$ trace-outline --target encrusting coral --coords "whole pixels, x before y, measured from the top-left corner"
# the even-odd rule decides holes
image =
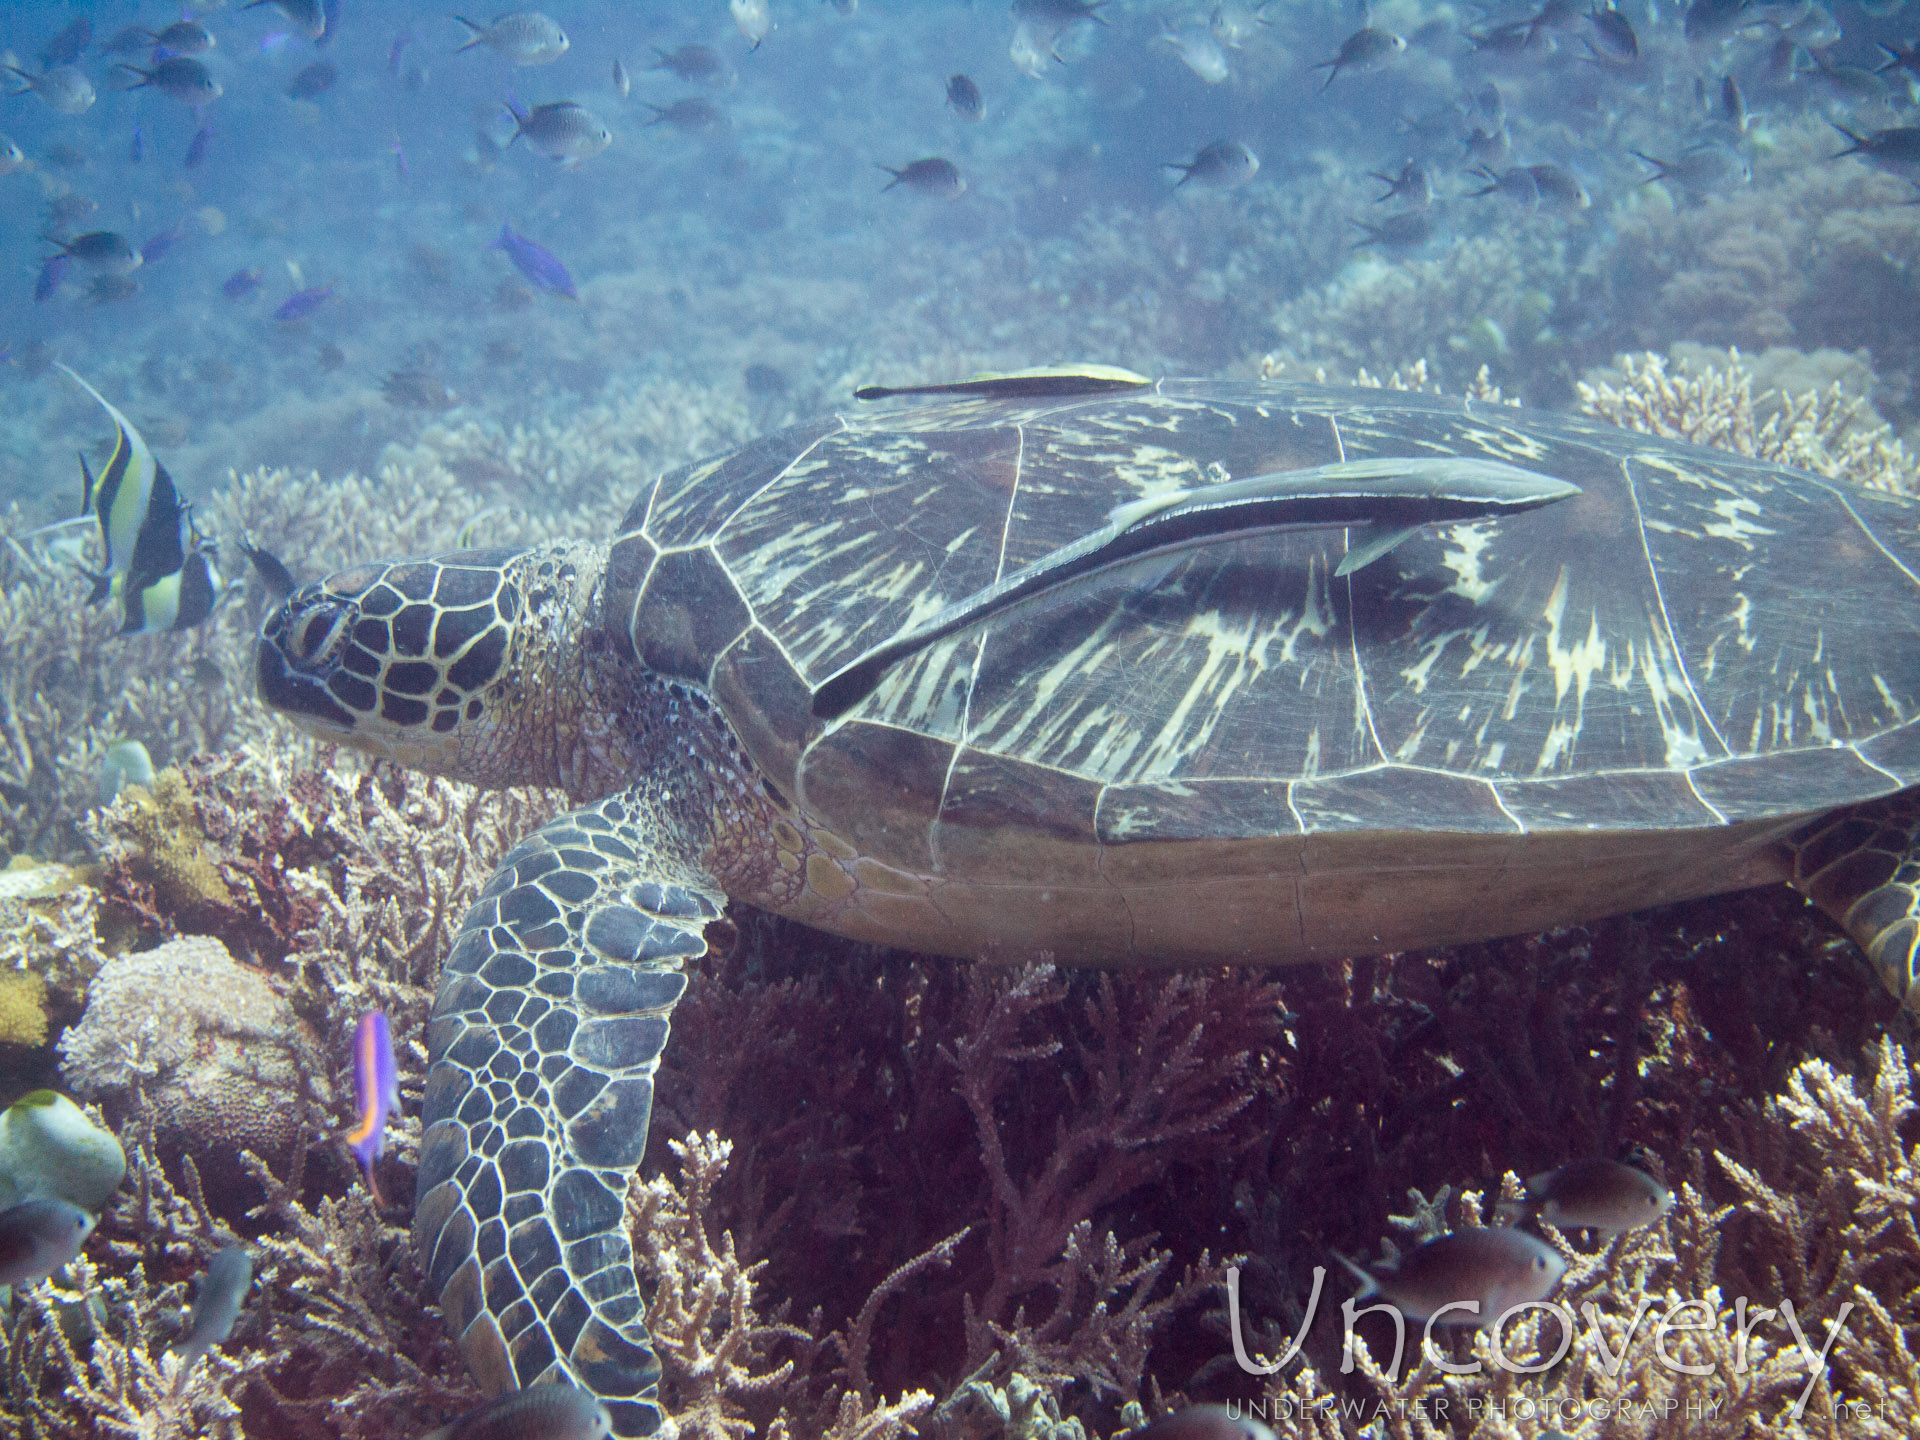
[[[33,972],[0,973],[0,1043],[36,1047],[45,1043],[48,1032],[47,1000],[48,992],[45,980]]]
[[[190,936],[110,960],[93,979],[84,1016],[62,1036],[63,1073],[78,1095],[99,1100],[112,1116],[147,1113],[168,1150],[234,1164],[242,1150],[280,1157],[298,1140],[301,1093],[324,1109],[331,1101],[331,1087],[318,1065],[315,1039],[261,972],[238,963],[216,937]]]

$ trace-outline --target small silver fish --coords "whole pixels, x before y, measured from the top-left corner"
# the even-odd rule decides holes
[[[1269,24],[1263,14],[1267,0],[1251,7],[1230,1],[1215,6],[1209,21],[1209,29],[1215,40],[1230,48],[1241,48],[1257,31],[1257,27]]]
[[[611,1417],[605,1406],[584,1390],[572,1385],[538,1384],[501,1395],[425,1436],[421,1440],[600,1440],[611,1433]]]
[[[1232,1415],[1226,1406],[1215,1404],[1188,1405],[1130,1436],[1126,1440],[1275,1440],[1274,1431],[1250,1417]]]
[[[280,10],[290,24],[308,39],[317,41],[325,35],[327,26],[326,11],[322,0],[249,0],[239,8],[246,10],[269,4]]]
[[[97,1221],[93,1215],[65,1199],[42,1198],[26,1201],[0,1212],[0,1285],[25,1286],[37,1283],[76,1258]]]
[[[730,11],[742,36],[748,40],[751,49],[757,49],[770,31],[772,23],[767,0],[729,0]]]
[[[216,37],[202,24],[192,19],[184,19],[168,25],[152,36],[154,45],[176,55],[199,55],[215,47]]]
[[[1009,59],[1017,70],[1033,79],[1045,79],[1048,73],[1047,63],[1049,59],[1057,63],[1064,63],[1052,44],[1051,37],[1031,22],[1023,20],[1015,28],[1015,32],[1009,46]]]
[[[624,101],[630,97],[631,89],[631,79],[622,61],[617,56],[612,63],[612,81],[616,94]]]
[[[55,67],[36,76],[10,63],[0,67],[21,81],[23,86],[8,93],[16,95],[23,94],[30,90],[58,114],[72,115],[83,113],[94,104],[97,97],[93,84],[79,70],[70,66]]]
[[[1236,140],[1219,140],[1206,145],[1188,162],[1168,162],[1165,168],[1179,169],[1185,172],[1173,188],[1177,189],[1191,181],[1210,188],[1235,188],[1252,180],[1259,170],[1259,158],[1244,144]]]
[[[1738,132],[1744,134],[1749,127],[1750,117],[1744,94],[1735,77],[1729,73],[1723,80],[1720,90],[1719,108],[1720,116]]]
[[[1322,86],[1323,92],[1342,70],[1363,71],[1378,67],[1406,49],[1406,41],[1399,34],[1369,26],[1355,32],[1346,39],[1334,57],[1326,62],[1320,62],[1312,68],[1325,68],[1330,72]]]
[[[1543,1300],[1557,1285],[1567,1265],[1559,1252],[1530,1234],[1506,1226],[1457,1231],[1439,1236],[1398,1257],[1393,1264],[1364,1269],[1335,1254],[1363,1286],[1356,1301],[1379,1295],[1413,1321],[1424,1323],[1444,1310],[1441,1325],[1487,1326],[1515,1305]],[[1446,1308],[1470,1303],[1474,1309]]]
[[[143,258],[126,237],[111,231],[92,231],[65,241],[56,240],[49,242],[59,246],[65,256],[99,272],[116,275],[126,275],[143,263]]]
[[[1354,223],[1366,232],[1366,237],[1353,245],[1356,250],[1373,244],[1388,250],[1410,250],[1423,245],[1435,236],[1436,228],[1430,212],[1416,208],[1391,215],[1377,225],[1355,219]]]
[[[682,81],[712,87],[722,87],[733,84],[737,77],[718,52],[709,46],[687,43],[670,52],[653,47],[658,60],[649,69],[667,71]]]
[[[1571,171],[1557,164],[1544,163],[1526,167],[1533,179],[1539,201],[1548,208],[1565,211],[1589,208],[1592,198],[1585,187]]]
[[[1375,204],[1398,198],[1414,209],[1424,209],[1432,202],[1434,191],[1431,173],[1426,166],[1409,158],[1396,178],[1381,172],[1370,172],[1370,177],[1380,181],[1388,187],[1381,195],[1375,198]]]
[[[1672,160],[1663,160],[1636,150],[1628,152],[1655,168],[1653,173],[1642,181],[1643,185],[1658,182],[1666,183],[1692,195],[1700,195],[1732,182],[1743,182],[1751,179],[1751,169],[1743,156],[1727,147],[1716,145],[1704,145],[1689,151]]]
[[[513,111],[517,127],[509,141],[523,137],[535,152],[570,168],[600,153],[611,143],[612,133],[597,117],[576,102],[563,101],[536,106],[530,111]]]
[[[20,168],[25,162],[25,156],[16,143],[4,134],[0,134],[0,176],[7,175]]]
[[[1222,47],[1209,30],[1201,29],[1176,30],[1164,27],[1159,38],[1173,46],[1186,66],[1208,85],[1218,85],[1230,77],[1230,66]]]
[[[187,1329],[171,1348],[183,1368],[189,1367],[210,1350],[228,1338],[240,1314],[253,1279],[253,1262],[246,1247],[236,1244],[224,1247],[211,1257],[196,1294]]]
[[[453,17],[472,31],[471,38],[454,53],[461,53],[483,44],[515,66],[537,66],[555,62],[569,49],[570,41],[560,26],[541,11],[525,11],[503,15],[485,27],[462,16]]]
[[[1595,10],[1588,16],[1595,33],[1589,43],[1590,51],[1594,59],[1618,65],[1628,65],[1637,60],[1639,53],[1638,38],[1629,19],[1618,10],[1609,5]]]
[[[1533,1215],[1560,1230],[1587,1230],[1605,1234],[1618,1234],[1657,1222],[1673,1206],[1673,1196],[1665,1186],[1637,1167],[1606,1159],[1586,1159],[1572,1162],[1527,1179],[1525,1200],[1500,1202],[1500,1212],[1517,1217]]]

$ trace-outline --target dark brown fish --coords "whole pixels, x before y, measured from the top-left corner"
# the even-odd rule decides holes
[[[966,182],[951,161],[937,157],[920,158],[899,169],[883,165],[877,166],[895,177],[883,191],[902,185],[941,198],[954,198],[965,191]]]
[[[976,84],[966,74],[958,73],[950,77],[946,86],[946,97],[949,104],[960,117],[971,122],[978,122],[983,117],[983,103],[981,94]]]

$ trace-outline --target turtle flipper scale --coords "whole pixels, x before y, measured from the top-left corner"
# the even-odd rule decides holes
[[[1864,952],[1885,986],[1907,1009],[1920,1011],[1920,790],[1910,789],[1884,799],[1853,806],[1822,818],[1788,842],[1794,864],[1792,883],[1844,927]]]
[[[553,1378],[571,1379],[603,1398],[619,1436],[651,1435],[661,1426],[658,1361],[649,1341],[624,1224],[625,1186],[645,1147],[655,1074],[673,1006],[686,986],[682,966],[705,952],[704,925],[719,915],[723,896],[674,853],[665,808],[638,787],[559,818],[508,853],[466,918],[448,956],[428,1035],[429,1056],[413,1232],[414,1251],[468,1365],[489,1395]]]

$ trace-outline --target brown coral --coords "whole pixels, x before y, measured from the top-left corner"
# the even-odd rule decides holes
[[[262,974],[236,962],[218,939],[191,937],[168,942],[155,950],[111,959],[93,980],[85,1015],[59,1042],[71,1087],[123,1116],[145,1104],[166,1144],[202,1158],[223,1157],[230,1165],[243,1149],[283,1155],[297,1137],[301,1103],[308,1098],[325,1105],[332,1096],[312,1036]]]

